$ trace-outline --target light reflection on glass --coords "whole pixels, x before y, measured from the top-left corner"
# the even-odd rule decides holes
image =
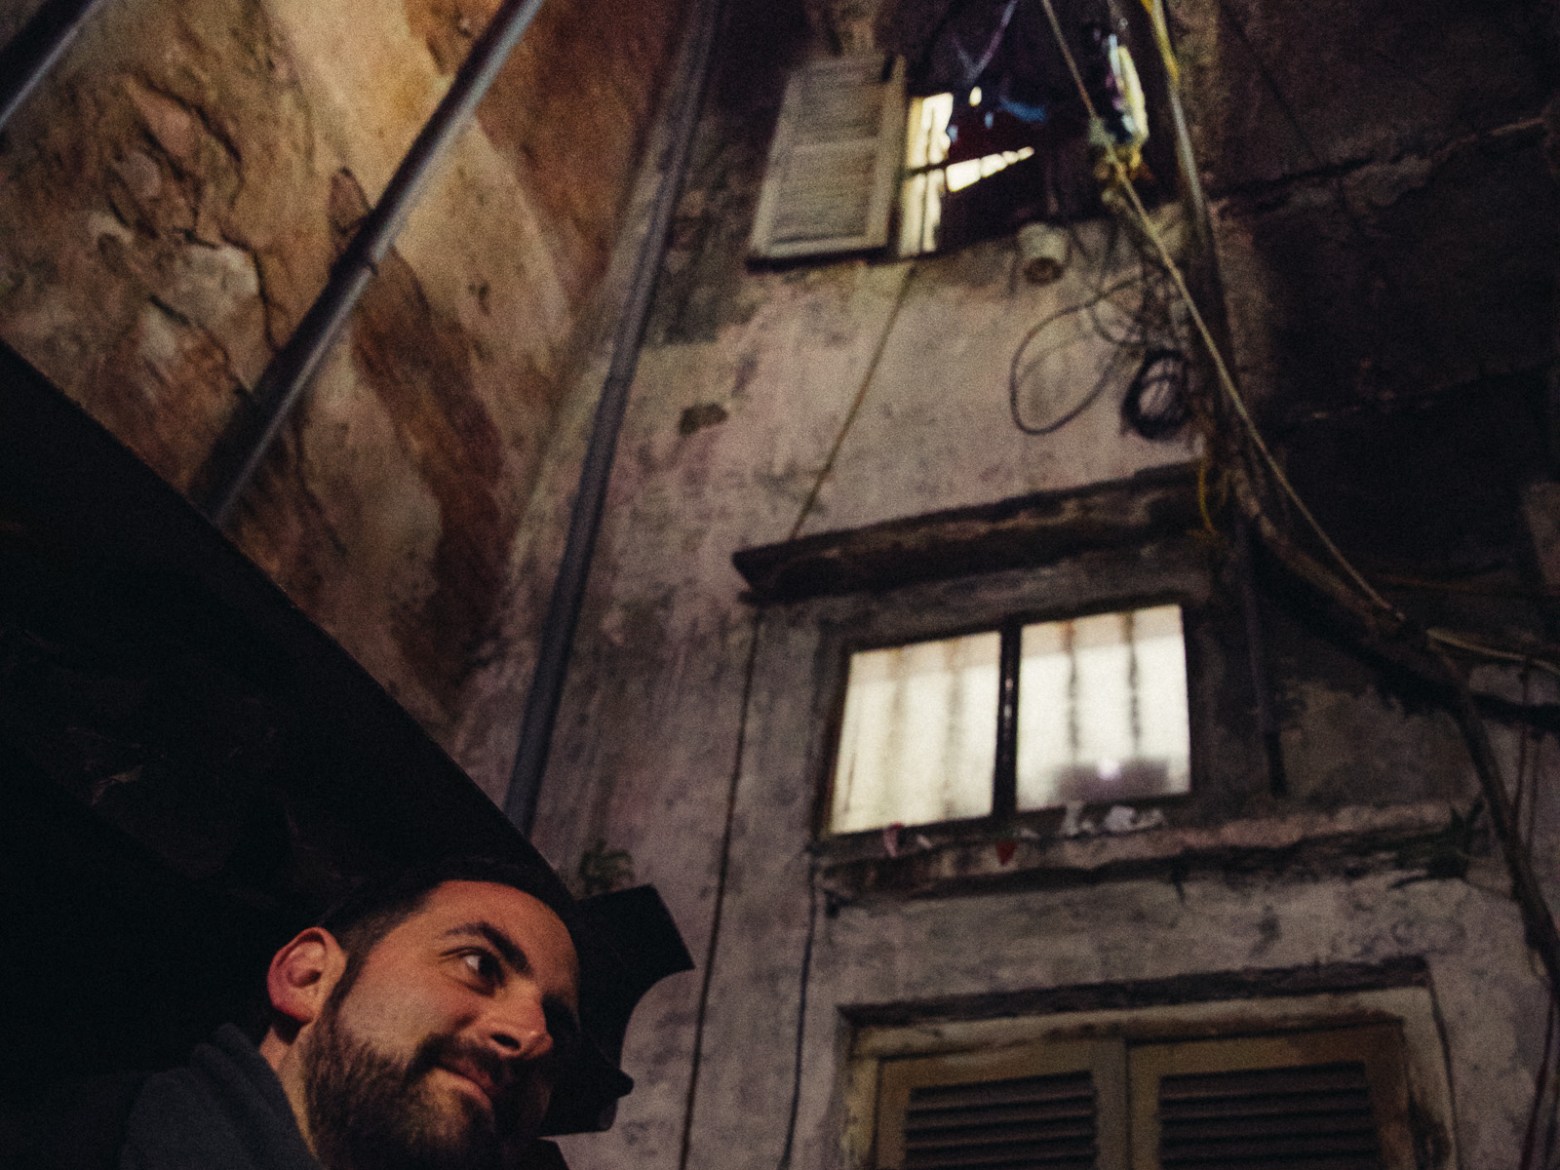
[[[832,832],[853,832],[897,823],[918,824],[988,815],[992,808],[1000,650],[1000,634],[992,632],[856,653],[851,658],[828,824]]]
[[[1180,608],[1172,604],[1150,608],[1026,626],[1022,633],[1018,715],[1017,766],[1018,809],[1022,811],[1056,806],[1075,801],[1115,802],[1189,791],[1189,749],[1185,659]]]

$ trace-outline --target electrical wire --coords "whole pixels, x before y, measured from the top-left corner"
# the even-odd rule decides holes
[[[1111,151],[1105,155],[1114,172],[1117,186],[1126,199],[1174,285],[1213,364],[1217,380],[1270,473],[1338,567],[1372,603],[1400,623],[1407,619],[1370,584],[1337,546],[1299,496],[1258,429],[1211,332],[1160,232],[1153,224],[1124,167]],[[1051,0],[1042,0],[1042,5],[1091,121],[1099,121],[1099,115],[1065,36]]]
[[[1553,1124],[1549,1127],[1548,1138],[1543,1156],[1539,1159],[1537,1145],[1539,1123],[1544,1104],[1551,1094],[1551,1082],[1555,1072],[1556,1033],[1560,1026],[1560,1007],[1552,1000],[1546,1020],[1544,1046],[1535,1080],[1534,1095],[1525,1130],[1518,1166],[1519,1170],[1546,1170],[1551,1165],[1548,1147],[1552,1144]]]
[[[1107,148],[1105,158],[1121,191],[1172,279],[1212,363],[1223,399],[1229,401],[1248,443],[1288,503],[1321,545],[1335,568],[1330,571],[1274,531],[1255,500],[1246,501],[1245,508],[1279,552],[1287,568],[1355,622],[1364,641],[1389,660],[1406,666],[1415,676],[1447,690],[1447,707],[1460,729],[1489,811],[1495,836],[1511,880],[1511,894],[1519,909],[1528,946],[1544,966],[1552,1012],[1560,1002],[1560,932],[1536,873],[1485,726],[1463,672],[1449,654],[1453,650],[1492,660],[1535,666],[1560,676],[1560,665],[1533,654],[1496,647],[1480,637],[1441,630],[1418,630],[1401,611],[1386,600],[1346,557],[1298,495],[1258,429],[1206,321],[1160,233],[1150,219],[1119,158]],[[1040,0],[1091,120],[1098,117],[1051,0]],[[1552,1110],[1545,1142],[1544,1163],[1549,1164],[1560,1125],[1560,1110]],[[1532,1108],[1541,1110],[1545,1091],[1541,1083]],[[1369,607],[1363,605],[1348,589],[1349,584]],[[1385,631],[1380,628],[1382,615],[1389,620]]]
[[[798,537],[808,516],[815,505],[824,484],[831,473],[844,442],[853,426],[886,349],[888,340],[905,302],[910,282],[917,269],[916,261],[911,261],[906,266],[890,312],[854,397],[835,439],[786,539],[790,542]]]
[[[687,1170],[691,1152],[694,1111],[703,1056],[705,1029],[732,862],[737,805],[757,671],[763,610],[755,607],[751,622],[749,645],[743,669],[737,734],[729,782],[716,877],[710,932],[701,976],[678,1162],[678,1170]],[[906,298],[908,286],[916,266],[913,261],[907,265],[888,318],[855,395],[828,454],[798,512],[787,539],[795,540],[814,506],[863,403]],[[784,1170],[791,1160],[799,1107],[808,994],[817,917],[816,866],[809,862],[808,888],[810,909],[801,965],[791,1101],[779,1167]]]
[[[1114,174],[1115,184],[1130,205],[1137,222],[1174,285],[1213,366],[1220,390],[1235,412],[1248,439],[1268,474],[1338,569],[1370,603],[1396,627],[1408,626],[1407,616],[1381,594],[1342,551],[1298,493],[1257,426],[1203,315],[1159,230],[1155,226],[1120,160],[1108,150],[1105,157]],[[1430,641],[1442,647],[1498,661],[1519,663],[1530,662],[1560,677],[1560,664],[1529,654],[1504,649],[1479,638],[1438,629],[1425,631]],[[1052,0],[1040,0],[1090,119],[1098,119],[1098,114],[1062,28]]]
[[[792,1079],[784,1141],[776,1170],[788,1170],[791,1164],[798,1119],[804,1061],[805,1035],[812,964],[818,919],[817,860],[808,858],[808,884],[809,914],[800,969],[797,1013],[794,1042]]]
[[[1137,363],[1140,376],[1144,358],[1160,350],[1178,349],[1181,343],[1169,297],[1165,295],[1169,285],[1153,258],[1138,250],[1139,272],[1110,284],[1097,283],[1088,297],[1050,313],[1026,330],[1009,362],[1008,405],[1011,422],[1022,434],[1042,437],[1058,432],[1090,408],[1114,382],[1125,353],[1141,356]],[[1020,400],[1025,377],[1045,358],[1072,343],[1065,339],[1033,352],[1034,345],[1049,329],[1081,312],[1085,314],[1095,335],[1115,349],[1091,387],[1072,405],[1042,423],[1026,418]],[[1100,317],[1100,309],[1106,305],[1125,319],[1123,332],[1117,333]],[[1138,291],[1137,307],[1129,310],[1113,299],[1128,289]],[[1106,255],[1113,251],[1113,244],[1107,244]],[[1130,413],[1124,402],[1124,418]],[[1113,237],[1118,226],[1112,221]]]
[[[743,668],[737,733],[727,791],[726,805],[716,872],[710,928],[701,974],[677,1166],[681,1170],[687,1170],[691,1151],[694,1112],[702,1063],[707,1016],[712,993],[715,961],[723,923],[724,906],[731,868],[737,800],[745,752],[764,610],[755,608],[750,621],[749,645]]]
[[[1025,420],[1019,401],[1021,384],[1026,373],[1044,357],[1060,348],[1061,344],[1042,351],[1026,363],[1030,346],[1048,329],[1059,322],[1082,312],[1092,312],[1100,302],[1107,302],[1111,296],[1139,282],[1135,276],[1116,283],[1104,290],[1098,290],[1089,298],[1051,313],[1030,328],[1016,348],[1010,363],[1008,392],[1009,414],[1016,428],[1026,435],[1037,436],[1049,435],[1063,428],[1094,403],[1107,386],[1118,356],[1113,354],[1093,386],[1079,401],[1048,422],[1039,425]]]

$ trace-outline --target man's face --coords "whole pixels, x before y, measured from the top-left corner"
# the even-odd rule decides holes
[[[578,963],[564,924],[539,900],[507,886],[458,880],[435,887],[419,910],[390,930],[364,957],[354,979],[339,984],[312,1031],[305,1059],[305,1094],[311,1140],[321,1161],[332,1170],[389,1170],[393,1167],[495,1167],[505,1165],[536,1136],[559,1066],[578,1042]]]

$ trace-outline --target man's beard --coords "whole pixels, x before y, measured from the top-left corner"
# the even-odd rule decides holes
[[[313,1149],[326,1170],[501,1170],[506,1136],[514,1131],[517,1110],[513,1090],[502,1095],[490,1116],[478,1103],[459,1093],[441,1093],[427,1079],[440,1064],[457,1057],[486,1064],[493,1059],[486,1053],[471,1050],[452,1037],[440,1035],[426,1037],[409,1060],[399,1060],[353,1036],[341,1021],[338,1001],[331,1002],[317,1024],[305,1070],[305,1097]],[[492,1070],[501,1084],[501,1070]]]

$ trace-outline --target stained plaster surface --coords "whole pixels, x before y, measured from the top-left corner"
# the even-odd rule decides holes
[[[626,1064],[641,1080],[612,1133],[568,1142],[573,1165],[675,1167],[686,1135],[690,1167],[779,1165],[793,1086],[799,1093],[791,1166],[840,1166],[848,1040],[843,1007],[1209,973],[1423,957],[1445,1027],[1463,1167],[1514,1165],[1539,1054],[1544,997],[1500,872],[1474,866],[1468,881],[1426,880],[1416,871],[1293,870],[1260,876],[1114,880],[1061,888],[906,901],[885,897],[818,917],[798,1070],[793,1061],[812,893],[807,877],[829,699],[817,689],[823,640],[769,612],[748,679],[754,632],[727,557],[737,547],[1120,476],[1196,455],[1191,443],[1149,444],[1123,433],[1111,393],[1052,437],[1022,437],[1006,418],[1007,369],[1023,330],[1078,295],[1078,282],[1038,291],[1012,279],[1012,257],[997,244],[910,265],[846,263],[743,273],[740,242],[771,107],[728,80],[720,146],[704,150],[665,272],[655,343],[643,353],[536,838],[564,870],[598,839],[634,855],[637,875],[661,886],[711,982],[697,1077],[690,1090],[698,976],[653,990],[630,1032]],[[1534,6],[1508,5],[1497,23],[1458,9],[1368,5],[1317,22],[1310,10],[1201,3],[1171,6],[1234,341],[1231,357],[1249,395],[1284,421],[1444,391],[1547,361],[1555,257],[1552,202],[1533,119],[1544,97],[1524,30]],[[1431,798],[1465,811],[1474,785],[1445,716],[1387,694],[1369,668],[1288,630],[1279,643],[1281,746],[1298,800],[1319,808]],[[881,342],[883,352],[813,507],[797,522]],[[1020,408],[1089,364],[1077,350],[1020,389]],[[1496,729],[1510,777],[1554,747]],[[815,24],[861,31],[871,5],[811,4]],[[1219,730],[1250,739],[1250,712]],[[1541,808],[1538,857],[1554,828]]]
[[[885,896],[828,910],[810,872],[828,857],[811,846],[826,702],[815,687],[819,639],[814,622],[771,610],[762,627],[732,804],[730,855],[691,1119],[689,1166],[773,1166],[785,1145],[789,1101],[798,1092],[792,1166],[852,1166],[841,1143],[851,1124],[848,1061],[852,1033],[845,1015],[853,1008],[1022,993],[1091,985],[1415,959],[1425,962],[1442,1035],[1423,1059],[1446,1064],[1455,1103],[1455,1140],[1463,1167],[1513,1165],[1522,1139],[1542,1037],[1545,992],[1499,864],[1479,859],[1464,880],[1431,880],[1420,869],[1297,865],[1257,872],[1077,882],[1062,888],[910,899]],[[675,1165],[686,1085],[681,1046],[697,994],[691,977],[653,993],[629,1040],[628,1065],[643,1080],[612,1134],[569,1141],[569,1157],[576,1165]],[[698,769],[726,763],[703,748],[678,754],[665,740],[651,746],[684,796],[607,815],[635,815],[664,839],[632,847],[644,873],[682,899],[691,850],[664,846],[699,830],[699,809],[717,802],[690,787]],[[1551,856],[1560,809],[1541,808],[1535,855]],[[1503,768],[1514,777],[1522,747],[1513,735],[1495,736]],[[642,690],[653,722],[684,717],[665,697]],[[732,703],[711,692],[702,711],[709,724],[729,717]],[[1275,849],[1292,844],[1281,821],[1269,830]],[[689,748],[713,738],[682,725]],[[1514,680],[1490,676],[1477,682],[1497,691]],[[1398,717],[1383,709],[1375,726],[1390,731]],[[673,687],[687,686],[687,670],[665,676]],[[1333,742],[1336,759],[1348,758],[1352,744]],[[803,975],[809,929],[814,931],[809,971]],[[794,1060],[804,994],[799,1070]],[[641,786],[654,775],[645,768],[634,777]]]
[[[527,615],[513,609],[516,534],[577,350],[573,335],[603,271],[680,10],[675,2],[632,7],[598,3],[545,5],[426,194],[237,513],[234,539],[443,742],[458,748],[489,679]],[[493,0],[385,0],[347,5],[251,0],[182,4],[105,5],[9,128],[0,155],[0,334],[179,489],[195,488],[205,458],[320,288],[337,253],[381,191],[497,5]]]
[[[727,789],[735,762],[752,620],[730,552],[790,535],[881,345],[882,355],[802,532],[815,532],[1128,475],[1143,467],[1184,462],[1196,454],[1188,438],[1154,444],[1122,432],[1118,393],[1102,395],[1068,430],[1049,439],[1022,436],[1008,417],[1007,380],[1014,349],[1035,321],[1089,292],[1101,273],[1082,266],[1058,285],[1038,289],[1015,277],[1017,255],[1008,242],[909,266],[848,262],[811,271],[752,274],[741,295],[755,307],[744,321],[719,327],[714,340],[652,346],[642,354],[609,493],[607,513],[534,837],[565,872],[599,839],[634,856],[636,877],[658,885],[698,957],[708,942]],[[608,1165],[626,1158],[663,1166],[676,1156],[696,1013],[697,976],[685,976],[653,991],[635,1018],[626,1059],[640,1085],[611,1133],[569,1143],[579,1165]],[[681,426],[686,410],[713,403],[725,420],[692,429]],[[767,709],[779,696],[755,688],[752,709]],[[798,791],[811,797],[812,779],[796,777]],[[1091,240],[1102,257],[1105,228]]]
[[[1185,82],[1189,118],[1212,215],[1238,367],[1254,397],[1272,397],[1285,416],[1372,399],[1397,400],[1446,391],[1504,371],[1539,367],[1550,354],[1557,252],[1555,183],[1546,163],[1541,114],[1553,91],[1545,58],[1554,37],[1545,6],[1517,1],[1479,12],[1452,5],[1403,5],[1391,0],[1324,4],[1301,12],[1239,0],[1192,0],[1170,6]]]

